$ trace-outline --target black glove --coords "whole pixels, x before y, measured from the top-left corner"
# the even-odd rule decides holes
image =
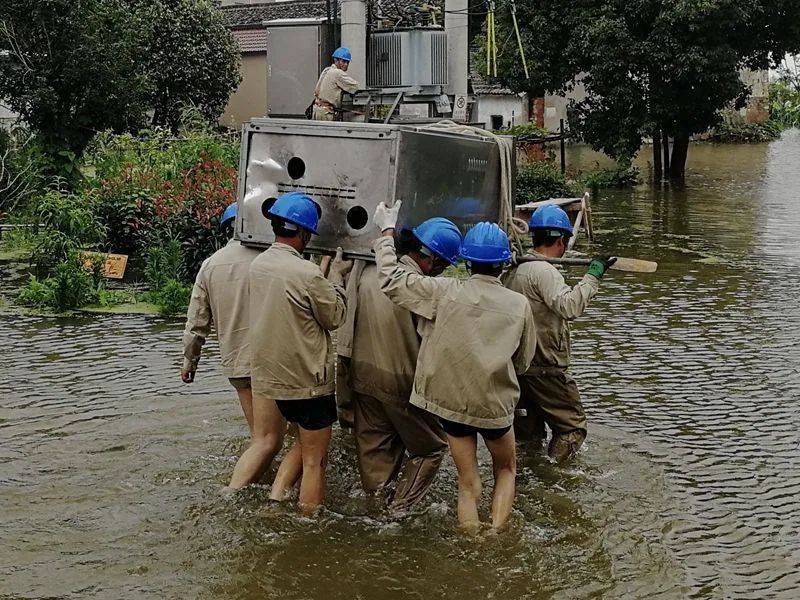
[[[611,256],[595,256],[592,260],[589,266],[588,273],[589,274],[600,280],[608,269],[617,261],[617,257]]]

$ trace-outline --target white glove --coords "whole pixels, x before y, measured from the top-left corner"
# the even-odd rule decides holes
[[[336,254],[331,262],[328,273],[328,278],[330,282],[341,286],[344,283],[346,275],[349,273],[353,266],[353,260],[343,260],[343,251],[341,247],[337,247]]]
[[[392,207],[387,207],[384,202],[380,202],[376,208],[373,217],[373,222],[382,232],[388,229],[394,229],[396,225],[402,201],[396,201]]]

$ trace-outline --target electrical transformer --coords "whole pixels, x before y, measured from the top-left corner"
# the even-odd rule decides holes
[[[308,252],[330,254],[340,245],[349,256],[372,258],[371,245],[379,233],[370,221],[377,203],[393,204],[402,201],[398,227],[412,227],[431,217],[440,216],[452,219],[464,232],[473,224],[484,220],[497,221],[500,208],[499,151],[495,143],[475,137],[405,125],[306,121],[290,119],[258,118],[244,126],[241,149],[236,238],[246,244],[264,246],[275,240],[267,212],[278,196],[291,191],[304,191],[317,202],[321,210],[319,235],[312,237]]]

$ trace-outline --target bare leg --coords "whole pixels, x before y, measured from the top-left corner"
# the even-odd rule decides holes
[[[242,410],[247,422],[249,431],[251,438],[253,437],[253,409],[252,388],[247,388],[243,389],[236,389]]]
[[[332,428],[330,426],[319,430],[307,430],[299,427],[299,439],[302,457],[302,473],[299,498],[299,504],[302,511],[308,513],[312,513],[323,503],[325,492],[325,473],[327,465],[329,444],[331,437]]]
[[[477,434],[461,437],[447,436],[449,447],[458,472],[458,518],[460,527],[470,532],[476,532],[480,525],[477,505],[481,492],[481,484],[478,471],[477,454]]]
[[[494,477],[494,487],[491,513],[492,517],[492,529],[499,529],[506,523],[511,511],[515,494],[516,458],[515,436],[513,428],[497,440],[492,441],[485,438],[486,445],[492,457]]]
[[[278,501],[283,501],[288,499],[292,490],[302,474],[302,457],[299,439],[296,438],[290,450],[283,459],[276,474],[272,487],[270,495],[270,499]]]
[[[249,484],[259,480],[281,448],[285,426],[285,422],[274,400],[256,398],[253,402],[253,425],[254,431],[249,448],[240,457],[234,469],[228,489],[239,489]]]

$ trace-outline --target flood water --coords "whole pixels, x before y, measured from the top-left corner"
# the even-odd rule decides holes
[[[581,386],[590,424],[589,439],[574,464],[560,469],[535,456],[520,457],[516,507],[509,530],[496,537],[476,540],[455,533],[455,471],[448,459],[423,514],[399,522],[388,519],[360,493],[352,441],[339,430],[333,443],[328,508],[318,520],[300,517],[292,506],[269,504],[267,484],[228,498],[219,494],[248,439],[233,390],[216,370],[216,345],[211,340],[196,383],[186,387],[178,379],[182,323],[145,317],[101,316],[67,319],[0,314],[0,598],[213,598],[217,599],[584,598],[792,598],[800,595],[800,229],[800,132],[791,132],[769,146],[692,146],[686,187],[605,192],[595,201],[596,250],[660,261],[659,272],[649,275],[608,274],[590,311],[575,325],[575,376]],[[483,474],[488,483],[492,477],[483,454]]]

